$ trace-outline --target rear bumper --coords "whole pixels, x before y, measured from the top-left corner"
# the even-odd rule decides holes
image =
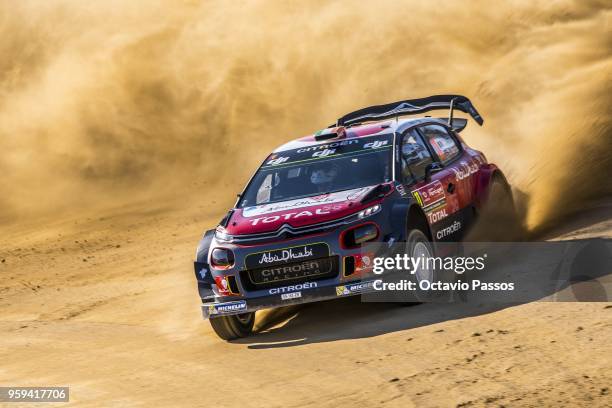
[[[202,304],[202,314],[204,319],[212,318],[220,316],[246,313],[264,309],[322,301],[361,294],[374,291],[373,286],[375,278],[325,286],[305,289],[298,291],[247,299],[223,302],[214,302]]]

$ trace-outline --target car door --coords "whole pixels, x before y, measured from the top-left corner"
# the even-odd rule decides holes
[[[422,135],[434,158],[434,163],[439,169],[440,179],[445,190],[447,203],[446,214],[442,214],[439,225],[437,225],[435,235],[437,240],[460,240],[472,224],[474,215],[473,206],[474,179],[479,165],[473,162],[467,153],[463,151],[460,143],[446,127],[438,124],[429,124],[418,127],[418,131]]]
[[[402,135],[401,154],[401,178],[402,182],[423,209],[431,226],[433,236],[435,240],[454,240],[462,227],[456,223],[457,214],[460,209],[460,203],[455,192],[455,180],[454,173],[450,167],[445,167],[437,154],[425,137],[418,129],[412,127]]]

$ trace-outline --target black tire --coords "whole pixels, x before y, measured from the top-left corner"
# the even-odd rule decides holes
[[[467,238],[468,241],[492,241],[507,242],[519,240],[523,235],[523,227],[521,222],[513,200],[513,196],[509,186],[501,177],[495,177],[491,185],[488,198],[486,203],[478,215],[475,226]]]
[[[428,302],[448,302],[454,300],[454,292],[450,290],[420,290],[421,281],[426,280],[433,282],[438,282],[451,283],[457,281],[457,275],[453,270],[446,271],[433,268],[422,274],[423,270],[416,270],[413,276],[417,286],[417,290],[415,294],[419,303]],[[422,256],[431,258],[436,256],[434,247],[425,234],[420,230],[416,229],[410,231],[407,238],[406,253],[411,257],[418,257]]]
[[[210,318],[210,324],[217,335],[224,340],[232,340],[249,336],[252,332],[255,320],[255,312],[241,314],[215,317]]]

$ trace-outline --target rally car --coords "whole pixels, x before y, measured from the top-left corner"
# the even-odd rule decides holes
[[[256,310],[359,294],[372,289],[371,258],[361,250],[365,244],[375,242],[390,244],[404,241],[407,253],[412,256],[432,255],[437,242],[459,242],[472,227],[494,196],[503,202],[512,202],[512,194],[505,177],[497,166],[488,162],[482,153],[469,147],[459,135],[467,123],[467,119],[453,117],[454,109],[466,113],[482,126],[483,120],[468,98],[457,95],[440,95],[365,108],[340,117],[335,124],[313,134],[282,145],[269,155],[247,184],[234,206],[214,229],[205,233],[197,248],[195,270],[204,319],[208,317],[217,335],[227,340],[250,335]],[[448,112],[448,117],[405,117],[441,109]],[[417,279],[433,279],[432,275],[421,276],[417,273]]]

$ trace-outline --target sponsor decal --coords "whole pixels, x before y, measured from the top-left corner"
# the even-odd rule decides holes
[[[229,283],[226,276],[215,276],[214,278],[215,282],[220,294],[223,295],[229,295],[233,294],[230,287],[229,288]]]
[[[444,189],[440,181],[437,180],[411,192],[419,204],[423,207],[429,207],[445,199]]]
[[[449,226],[445,228],[441,229],[436,233],[436,237],[437,239],[441,239],[456,232],[460,230],[462,226],[461,222],[457,221],[454,222]]]
[[[370,271],[373,267],[373,263],[374,253],[367,253],[362,255],[360,254],[354,255],[355,269],[354,274],[360,274]]]
[[[269,160],[266,164],[269,165],[277,165],[282,164],[288,160],[289,160],[289,157],[280,157]]]
[[[331,213],[331,211],[341,209],[341,206],[324,206],[326,207],[319,208],[314,211],[304,210],[305,211],[286,213],[287,214],[265,217],[260,217],[250,220],[252,226],[257,225],[260,221],[265,224],[268,223],[275,222],[282,219],[287,220],[294,219],[302,217],[311,217],[314,215],[322,215]]]
[[[272,250],[250,254],[245,259],[245,265],[246,269],[255,269],[271,265],[282,264],[294,261],[299,261],[307,259],[321,258],[329,255],[329,246],[325,243],[315,243],[280,249]]]
[[[423,209],[426,214],[446,207],[446,199],[442,199],[428,206],[423,207]]]
[[[437,220],[446,217],[446,212],[444,208],[446,205],[446,201],[444,189],[441,182],[437,180],[411,192],[417,202],[423,209],[429,218],[431,214],[430,221],[431,222],[431,217]]]
[[[301,298],[301,292],[297,291],[299,292],[294,292],[282,294],[281,296],[281,300],[287,300]]]
[[[295,153],[302,153],[320,150],[326,150],[355,144],[359,144],[359,139],[350,139],[352,140],[347,140],[329,143],[297,149]]]
[[[327,194],[323,194],[318,196],[311,197],[311,200],[322,202],[328,198],[330,194],[328,192]]]
[[[432,224],[437,222],[447,217],[448,216],[445,208],[440,210],[434,211],[427,213],[427,216],[429,220],[430,224]]]
[[[292,285],[283,287],[268,289],[268,293],[272,295],[281,294],[309,289],[316,288],[318,283],[314,282],[305,282],[307,283]]]
[[[400,195],[401,196],[405,196],[406,194],[406,192],[404,186],[401,184],[397,184],[395,187],[398,192]],[[416,200],[416,197],[415,198]]]
[[[433,186],[427,187],[422,191],[422,195],[426,200],[430,197],[440,197],[444,196],[444,191],[442,186],[440,182],[436,182]]]
[[[371,255],[359,255],[355,258],[359,261],[361,267],[363,268],[367,268],[371,267],[372,263],[372,259]]]
[[[334,149],[324,149],[324,150],[313,153],[312,157],[320,157],[320,158],[329,156],[335,154],[336,150]]]
[[[242,300],[243,301],[236,301],[211,305],[208,306],[208,311],[210,315],[213,315],[234,312],[244,310],[248,307],[246,301]]]
[[[316,276],[325,274],[331,271],[334,263],[333,258],[323,258],[310,261],[305,261],[290,265],[281,265],[268,267],[260,269],[249,270],[249,275],[253,283],[262,284],[306,277]]]
[[[312,249],[307,246],[305,246],[298,249],[293,248],[285,250],[280,251],[280,254],[276,254],[271,252],[263,253],[258,263],[261,264],[269,264],[277,262],[285,261],[289,261],[294,259],[298,259],[312,257],[313,253]]]
[[[333,193],[276,203],[266,204],[244,208],[242,214],[246,218],[256,217],[275,212],[291,210],[297,210],[306,207],[327,204],[331,206],[319,208],[315,210],[299,211],[268,217],[262,217],[251,220],[252,225],[256,225],[260,222],[265,223],[274,222],[281,219],[286,220],[294,218],[324,214],[326,214],[342,206],[333,206],[330,204],[337,204],[356,199],[365,194],[372,187],[364,187],[345,191]]]
[[[456,181],[460,181],[467,178],[478,171],[479,165],[478,161],[473,161],[471,162],[461,161],[458,166],[452,166],[451,169],[454,172]]]
[[[423,207],[423,201],[421,197],[418,192],[419,191],[413,191],[412,194],[415,199],[420,206]]]
[[[349,284],[336,287],[336,296],[343,296],[360,293],[367,291],[373,287],[373,281],[368,282],[362,282]]]
[[[376,141],[364,144],[363,148],[366,149],[375,149],[383,147],[388,145],[388,140],[376,140]]]
[[[326,143],[300,147],[296,149],[287,150],[270,155],[262,168],[271,168],[280,164],[285,165],[294,163],[318,160],[329,157],[359,155],[373,150],[388,149],[392,148],[392,136],[389,134],[377,136],[371,136],[360,138],[355,138],[340,140],[336,140]],[[287,159],[282,161],[277,160],[282,157],[287,157]],[[344,136],[339,133],[339,137]],[[326,133],[333,133],[328,131]]]
[[[201,279],[205,279],[209,271],[208,270],[206,267],[202,267],[202,269],[200,269],[199,274],[201,278]]]
[[[295,265],[272,268],[267,268],[259,271],[259,275],[264,283],[265,282],[288,279],[319,274],[320,272],[320,263],[316,261],[312,261],[308,262],[303,262]]]

